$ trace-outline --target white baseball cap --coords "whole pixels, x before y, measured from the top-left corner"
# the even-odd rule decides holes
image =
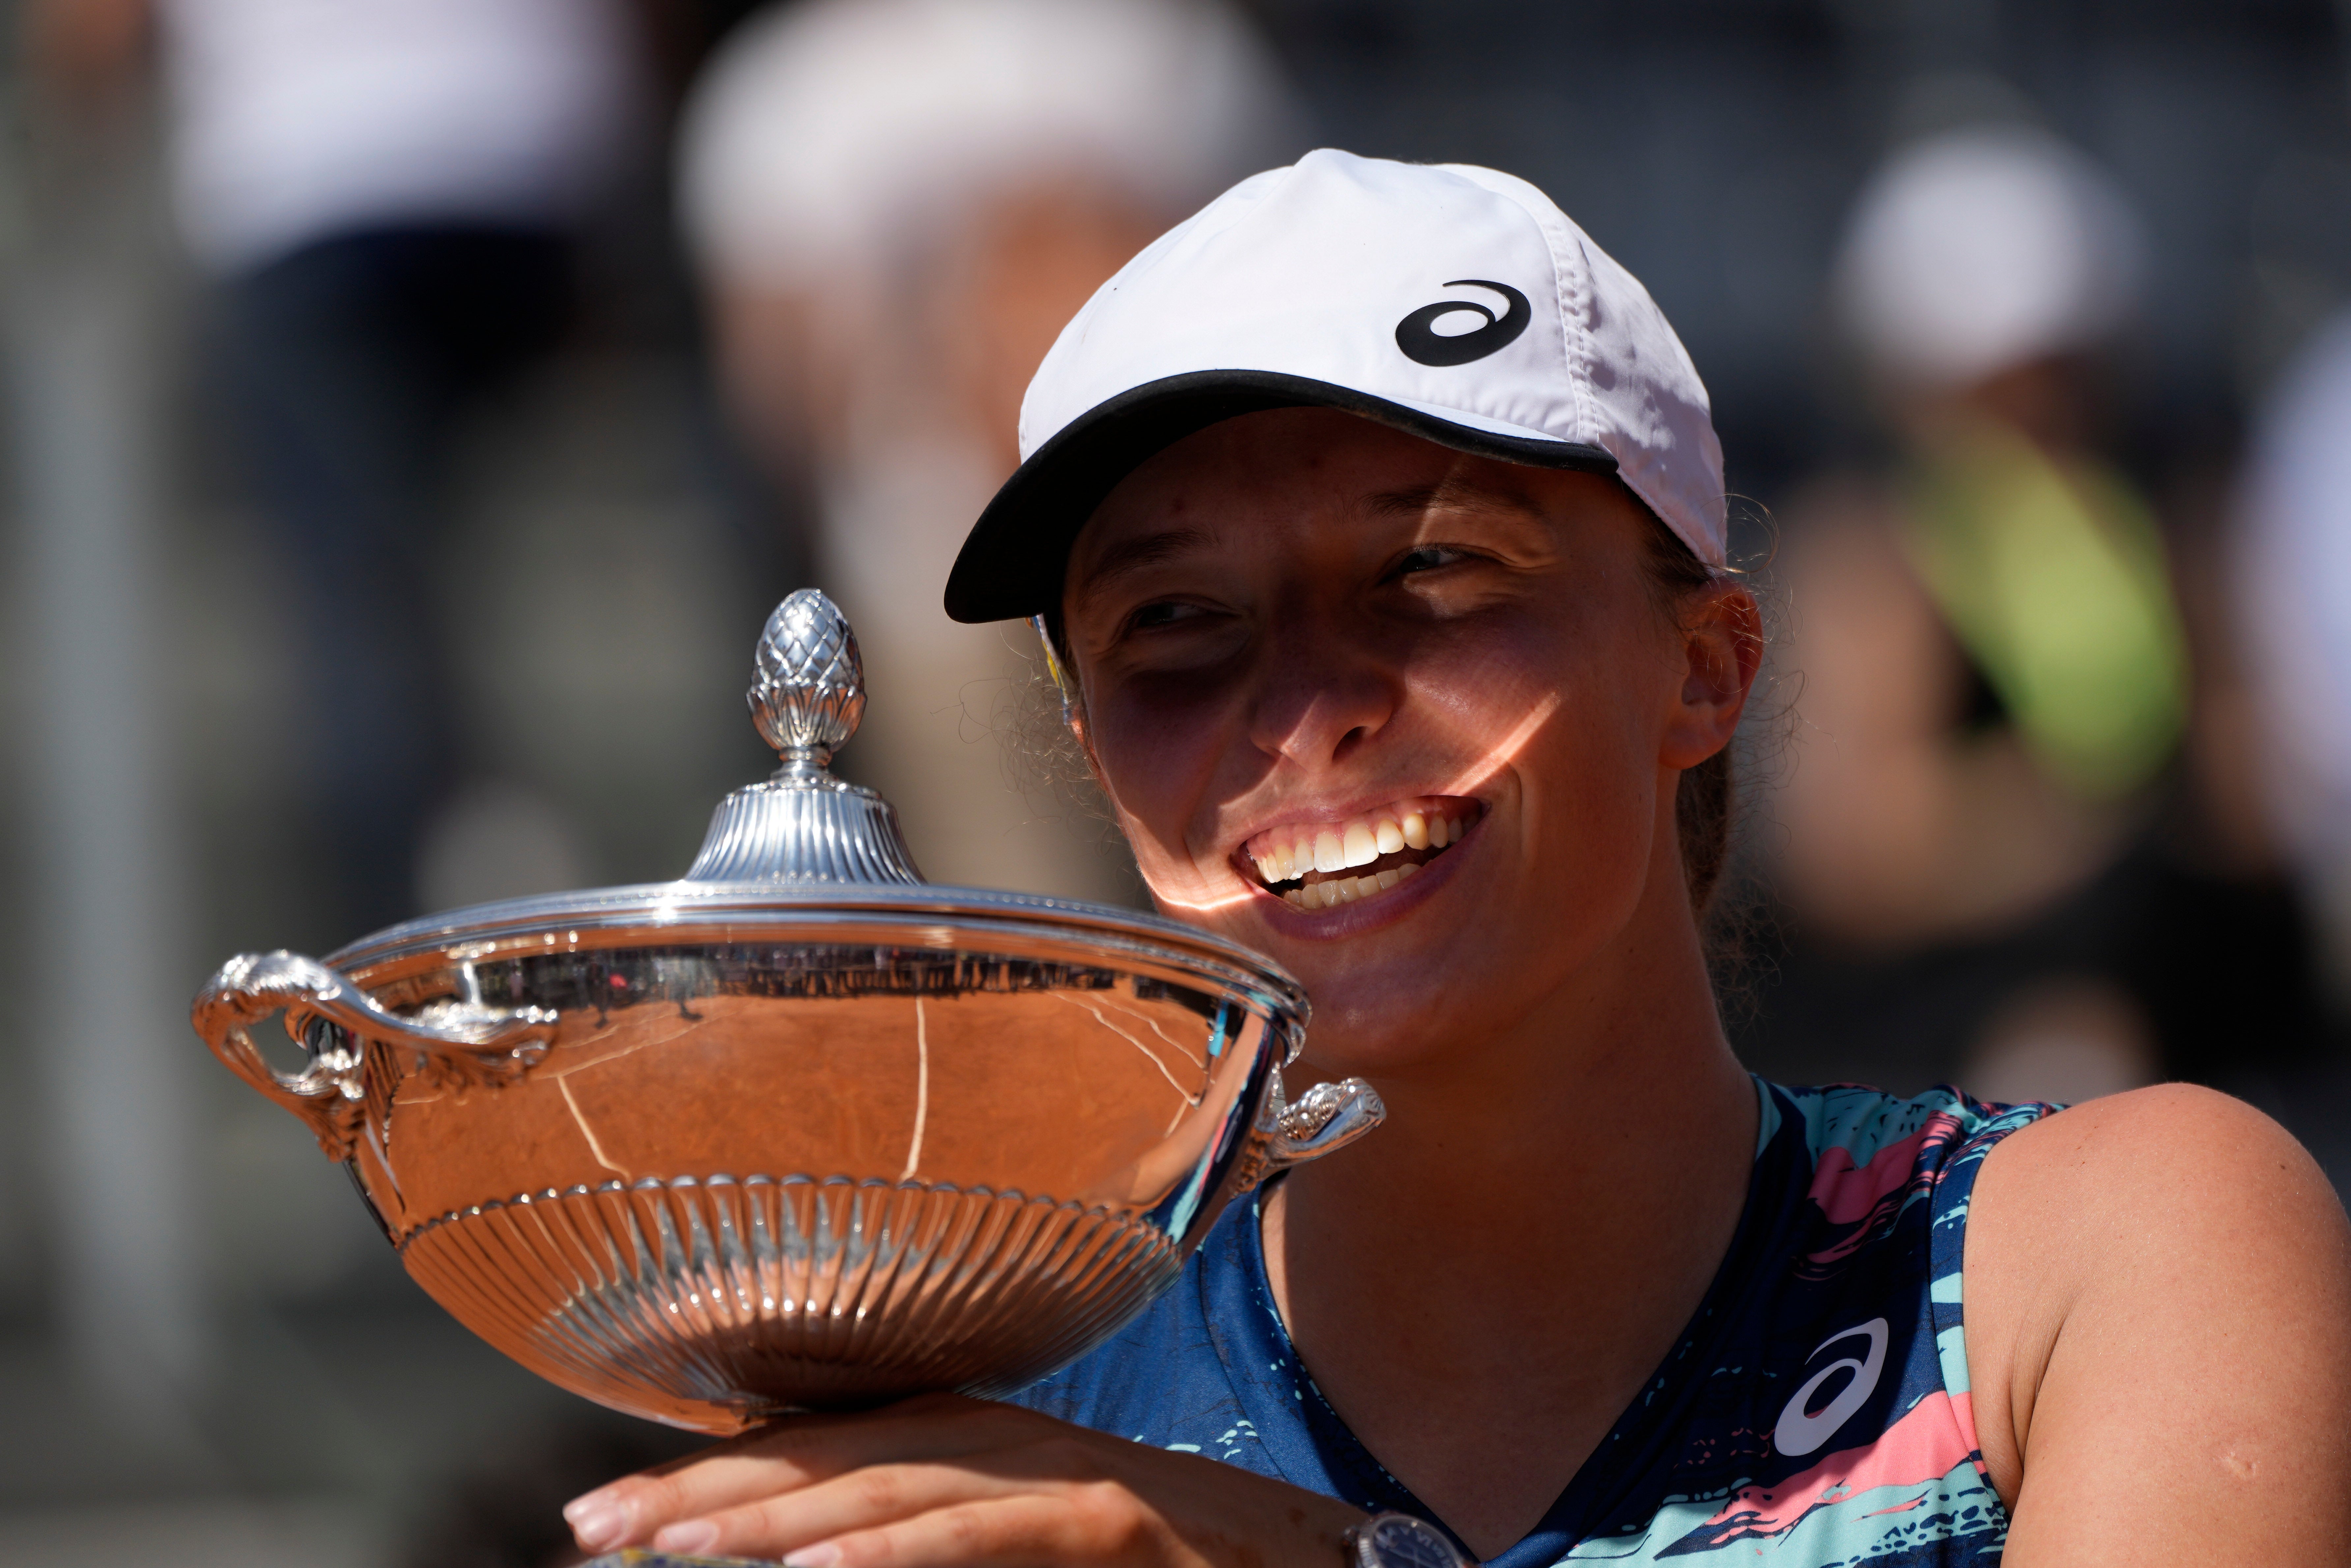
[[[967,623],[1028,616],[1058,609],[1069,549],[1096,506],[1128,474],[1165,446],[1225,418],[1284,406],[1342,408],[1460,451],[1536,466],[1616,474],[1704,562],[1725,562],[1727,499],[1707,392],[1683,347],[1646,290],[1532,184],[1471,165],[1416,165],[1322,150],[1240,183],[1142,252],[1102,286],[1065,328],[1027,390],[1019,432],[1023,462],[974,525],[947,581],[946,613]]]

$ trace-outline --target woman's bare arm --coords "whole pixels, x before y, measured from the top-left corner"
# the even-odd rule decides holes
[[[2012,1508],[2010,1568],[2351,1562],[2351,1226],[2322,1172],[2291,1135],[2248,1105],[2210,1092],[2174,1084],[2088,1103],[2017,1134],[1989,1156],[1974,1195],[1965,1260],[1966,1333],[1978,1433],[1995,1485]]]

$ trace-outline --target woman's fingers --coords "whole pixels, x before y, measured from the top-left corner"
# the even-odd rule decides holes
[[[1080,1478],[1093,1468],[1061,1458],[1050,1477],[1039,1457],[1007,1453],[976,1468],[967,1461],[878,1465],[663,1528],[652,1537],[655,1550],[690,1553],[789,1559],[809,1568],[854,1562],[891,1562],[920,1542],[956,1541],[968,1562],[993,1557],[1008,1543],[1036,1542],[1036,1531],[1050,1525],[1069,1545],[1083,1535],[1114,1541],[1123,1531],[1140,1530],[1151,1515],[1131,1493],[1111,1482]],[[999,1506],[1024,1498],[1039,1505],[1033,1510],[1006,1511]],[[970,1535],[983,1521],[987,1526],[985,1541]]]
[[[877,1462],[932,1460],[1005,1447],[1035,1435],[1029,1429],[1042,1419],[1018,1409],[947,1396],[932,1396],[861,1415],[799,1416],[729,1440],[705,1452],[616,1482],[578,1498],[563,1512],[583,1549],[595,1552],[645,1542],[667,1524],[711,1517],[756,1500],[783,1495]]]
[[[794,1568],[986,1568],[994,1564],[1032,1564],[1040,1563],[1196,1562],[1200,1561],[1141,1510],[1109,1509],[1092,1512],[1072,1507],[1069,1498],[1022,1493],[953,1505],[881,1527],[850,1533],[796,1552],[786,1560]],[[1144,1554],[1134,1550],[1147,1535],[1165,1538],[1152,1544],[1169,1549]]]

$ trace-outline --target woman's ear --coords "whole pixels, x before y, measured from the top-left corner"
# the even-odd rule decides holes
[[[1752,593],[1736,581],[1720,581],[1688,597],[1677,620],[1685,673],[1669,716],[1659,762],[1677,770],[1695,767],[1729,744],[1760,668],[1763,651],[1761,615]]]
[[[1081,687],[1073,673],[1060,657],[1051,636],[1046,631],[1042,616],[1034,618],[1043,647],[1048,671],[1060,698],[1062,722],[1073,737],[1086,766],[1097,785],[1108,795],[1108,786],[1089,734]]]
[[[1094,785],[1115,811],[1116,803],[1099,758],[1093,747],[1081,701],[1071,700],[1065,712],[1065,721],[1078,746],[1080,754]]]

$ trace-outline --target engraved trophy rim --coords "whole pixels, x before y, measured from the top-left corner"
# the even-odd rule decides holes
[[[1213,933],[1150,913],[1050,895],[924,883],[781,886],[761,883],[707,883],[680,880],[538,894],[461,907],[409,920],[361,937],[325,956],[338,970],[365,969],[419,955],[450,953],[484,944],[484,950],[528,947],[537,939],[561,933],[564,946],[576,944],[578,933],[674,931],[681,944],[701,940],[708,930],[747,921],[796,927],[811,939],[833,926],[878,922],[924,926],[942,947],[971,937],[1056,937],[1099,952],[1105,959],[1168,961],[1254,991],[1297,1018],[1301,1040],[1311,1019],[1311,1003],[1302,983],[1271,957]]]

